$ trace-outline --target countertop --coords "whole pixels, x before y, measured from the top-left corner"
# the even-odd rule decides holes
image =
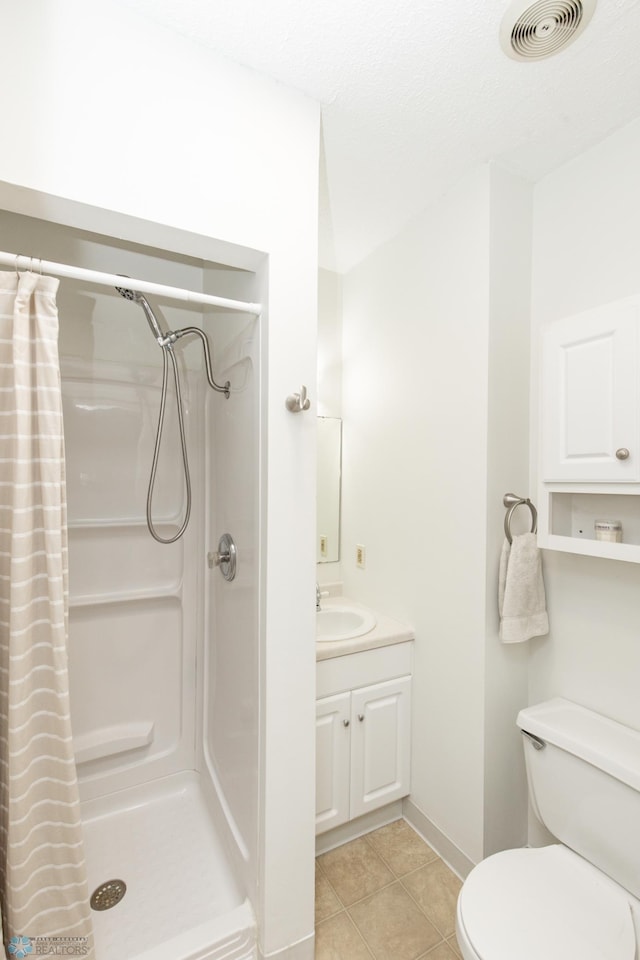
[[[329,599],[342,601],[355,608],[371,610],[376,618],[376,626],[366,634],[349,639],[333,641],[316,641],[316,661],[325,660],[375,648],[409,641],[415,638],[414,628],[407,624],[394,619],[367,606],[342,596],[335,596]]]

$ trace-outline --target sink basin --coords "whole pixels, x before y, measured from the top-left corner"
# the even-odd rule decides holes
[[[322,642],[344,640],[359,637],[371,631],[376,625],[376,618],[370,610],[343,602],[329,600],[316,615],[316,640]]]

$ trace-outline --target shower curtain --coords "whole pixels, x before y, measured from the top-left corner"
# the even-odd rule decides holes
[[[0,277],[0,895],[4,944],[9,959],[41,954],[94,957],[76,774],[70,726],[67,660],[68,569],[64,446],[58,348],[57,279],[30,273],[1,272]]]

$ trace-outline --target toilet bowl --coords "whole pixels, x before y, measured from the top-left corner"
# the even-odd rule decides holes
[[[456,932],[464,960],[608,960],[636,960],[636,936],[628,893],[579,856],[561,845],[553,845],[545,848],[509,850],[490,857],[473,870],[463,885],[457,908]]]
[[[561,842],[546,847],[509,850],[491,856],[476,866],[464,882],[457,905],[456,934],[464,960],[638,960],[640,952],[640,733],[569,702],[558,698],[520,712],[517,720],[523,735],[530,798],[537,816]]]

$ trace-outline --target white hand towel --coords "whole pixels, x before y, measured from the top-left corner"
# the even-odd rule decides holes
[[[526,533],[514,536],[512,544],[505,540],[500,559],[498,600],[500,619],[500,639],[507,643],[524,641],[534,637],[547,635],[549,627],[540,551],[537,546],[535,533]]]

